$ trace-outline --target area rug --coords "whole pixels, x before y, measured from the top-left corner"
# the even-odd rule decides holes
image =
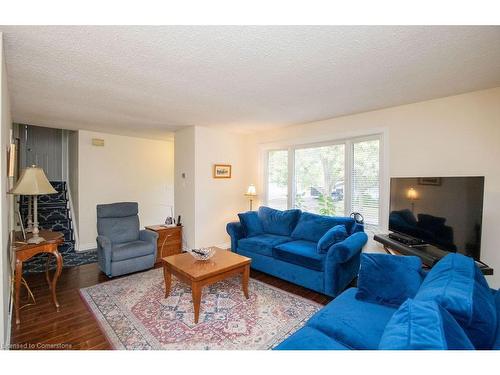
[[[198,324],[194,324],[194,314],[190,287],[173,276],[171,293],[168,298],[164,298],[164,285],[162,269],[154,269],[149,271],[110,281],[80,290],[81,295],[100,324],[114,349],[153,349],[242,350],[271,349],[302,326],[322,306],[314,302],[284,291],[254,279],[249,279],[249,300],[243,296],[240,276],[234,277],[203,288],[201,310]]]

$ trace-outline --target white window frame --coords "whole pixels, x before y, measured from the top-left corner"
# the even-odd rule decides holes
[[[273,151],[288,151],[288,176],[287,187],[288,191],[287,204],[288,209],[293,208],[295,203],[295,151],[299,149],[338,145],[343,143],[344,147],[345,157],[344,161],[345,165],[344,170],[344,215],[349,216],[352,203],[352,178],[353,162],[354,144],[360,142],[372,140],[379,140],[379,200],[378,227],[384,227],[384,209],[386,201],[387,187],[382,183],[386,179],[388,167],[386,163],[385,135],[383,131],[365,135],[342,138],[327,141],[286,145],[270,148],[265,150],[264,165],[263,171],[264,173],[264,201],[267,206],[268,202],[268,171],[269,153]]]

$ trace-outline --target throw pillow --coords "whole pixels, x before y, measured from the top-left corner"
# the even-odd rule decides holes
[[[260,207],[258,213],[259,218],[261,221],[264,232],[272,234],[286,236],[290,236],[290,234],[294,229],[296,225],[300,215],[301,211],[297,209],[294,209],[282,211],[274,209],[267,207]]]
[[[357,299],[369,302],[395,307],[399,307],[406,299],[415,297],[422,282],[421,263],[421,259],[415,256],[400,256],[385,254],[370,254],[366,253],[361,255],[361,263],[358,281],[358,290],[356,296]]]
[[[438,262],[429,272],[425,278],[415,298],[422,301],[435,301],[451,313],[464,330],[473,344],[478,349],[490,349],[494,342],[497,323],[497,317],[494,296],[489,288],[485,279],[472,258],[459,254],[449,254]]]
[[[250,211],[243,213],[239,213],[238,216],[246,234],[246,237],[251,237],[259,235],[264,233],[263,227],[256,211]]]
[[[426,302],[407,299],[400,307],[391,318],[386,326],[379,345],[379,349],[398,350],[460,350],[466,349],[470,350],[475,349],[463,330],[450,313],[433,301]]]
[[[320,239],[318,243],[317,248],[319,253],[326,253],[331,246],[336,243],[340,242],[344,240],[349,236],[344,225],[337,225],[327,231]]]

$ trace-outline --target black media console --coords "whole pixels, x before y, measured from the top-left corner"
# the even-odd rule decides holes
[[[374,236],[374,240],[382,244],[387,252],[394,255],[412,255],[420,257],[424,265],[430,268],[443,257],[450,253],[450,252],[443,250],[431,245],[422,243],[417,240],[396,237],[395,235],[385,235],[379,234]],[[477,260],[476,263],[484,275],[493,275],[493,269],[487,265]]]

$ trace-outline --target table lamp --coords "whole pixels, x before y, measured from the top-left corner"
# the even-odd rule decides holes
[[[414,212],[415,199],[416,201],[418,198],[418,192],[412,187],[410,187],[407,191],[406,196],[407,194],[407,198],[411,201],[411,205],[412,209],[411,210],[413,214]]]
[[[40,195],[57,193],[48,180],[42,168],[33,165],[23,170],[19,179],[14,186],[9,192],[10,194],[34,196],[33,201],[34,220],[33,224],[32,237],[27,240],[27,242],[37,244],[44,241],[45,239],[39,236],[37,204],[37,196]]]
[[[244,195],[248,197],[250,202],[250,211],[252,211],[252,206],[253,198],[257,196],[256,189],[256,188],[252,183],[248,188],[246,193]]]

